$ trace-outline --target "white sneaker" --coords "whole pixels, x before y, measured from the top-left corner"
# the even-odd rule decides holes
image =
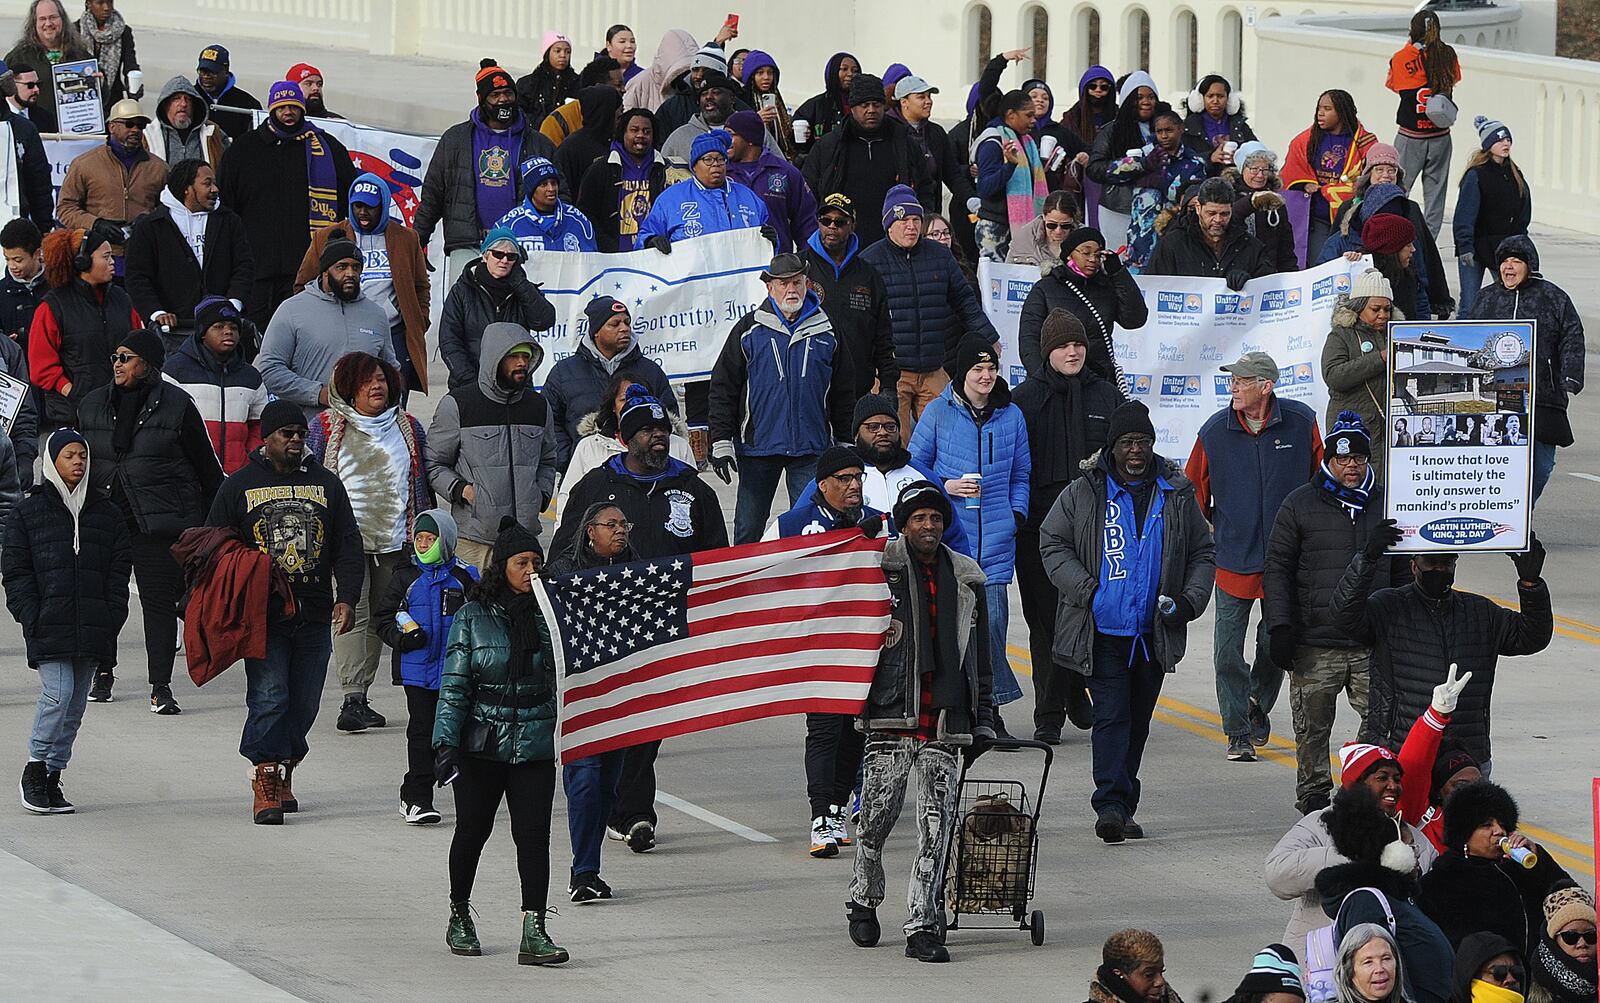
[[[406,823],[415,825],[434,824],[442,822],[442,815],[432,807],[422,806],[401,802],[400,813]]]
[[[811,829],[810,855],[819,858],[828,858],[838,855],[839,843],[829,816],[819,816],[814,818]]]
[[[833,837],[839,847],[847,847],[854,844],[846,822],[846,809],[842,806],[830,806],[828,817]]]

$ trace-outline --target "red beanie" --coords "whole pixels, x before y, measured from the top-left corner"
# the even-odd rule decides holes
[[[1415,227],[1406,217],[1384,212],[1379,212],[1370,217],[1363,227],[1361,233],[1362,243],[1369,252],[1376,254],[1396,254],[1416,239]]]
[[[1391,750],[1377,745],[1351,742],[1343,745],[1339,751],[1341,772],[1340,781],[1343,788],[1348,789],[1359,783],[1370,770],[1381,762],[1392,762],[1399,766],[1398,758]]]

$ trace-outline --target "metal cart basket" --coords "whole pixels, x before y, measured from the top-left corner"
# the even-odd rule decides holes
[[[1009,753],[1032,749],[1042,753],[1038,784],[1030,798],[1026,785],[1020,780],[979,778],[969,775],[980,760],[987,766],[997,762],[986,754],[964,764],[958,785],[957,824],[947,857],[944,884],[947,930],[958,930],[963,916],[1008,916],[1018,929],[1029,930],[1034,945],[1044,944],[1045,922],[1042,910],[1029,911],[1037,865],[1038,829],[1042,799],[1053,758],[1053,748],[1039,741],[1001,738],[990,745],[988,752]],[[968,928],[1008,929],[1009,925],[973,927],[969,922]]]

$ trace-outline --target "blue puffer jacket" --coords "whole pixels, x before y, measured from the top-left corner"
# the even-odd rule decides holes
[[[850,441],[854,401],[848,359],[814,293],[808,293],[795,322],[786,322],[770,298],[735,324],[712,371],[709,390],[708,423],[711,442],[731,441],[741,456],[802,456],[819,454],[836,441]]]
[[[907,250],[884,238],[862,252],[860,258],[873,266],[881,274],[887,290],[896,359],[903,372],[926,373],[937,371],[954,358],[955,348],[968,332],[992,344],[999,336],[950,251],[939,244],[924,238]]]
[[[439,543],[442,560],[433,566],[421,563],[408,545],[410,560],[391,577],[387,591],[376,600],[372,614],[374,629],[381,641],[393,650],[393,684],[439,690],[447,643],[456,612],[465,604],[465,597],[479,577],[479,570],[458,560],[454,555],[458,532],[454,521],[446,509],[432,509],[422,514],[431,516],[440,529]],[[420,627],[421,646],[415,648],[417,633],[404,631],[395,618],[404,610]]]
[[[597,250],[594,229],[587,217],[573,205],[558,201],[554,212],[547,214],[540,213],[532,204],[530,199],[525,199],[497,221],[496,226],[510,229],[525,252],[543,251],[590,252]]]
[[[634,245],[635,249],[643,248],[650,238],[661,234],[674,242],[709,234],[761,226],[769,222],[769,213],[765,201],[749,188],[730,179],[719,189],[709,189],[692,176],[666,188],[657,199],[639,228]]]
[[[1015,540],[1019,521],[1026,516],[1029,508],[1031,459],[1025,422],[1021,410],[1010,403],[1010,392],[1004,383],[997,383],[989,401],[995,410],[981,426],[970,405],[949,387],[927,406],[912,435],[910,450],[916,464],[933,470],[939,483],[973,472],[982,474],[981,508],[967,508],[964,499],[953,499],[956,514],[963,524],[973,552],[991,585],[1011,582],[1015,563]]]

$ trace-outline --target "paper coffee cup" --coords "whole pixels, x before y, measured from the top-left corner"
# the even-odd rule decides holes
[[[1042,160],[1049,160],[1056,149],[1058,145],[1057,137],[1046,135],[1039,145],[1039,154]]]
[[[128,90],[130,95],[136,95],[142,90],[143,84],[143,75],[141,70],[130,70],[127,75]]]
[[[801,119],[793,119],[792,124],[794,139],[796,143],[804,143],[808,141],[810,133],[810,124],[807,120]]]
[[[1239,144],[1233,141],[1224,142],[1224,151],[1230,155],[1236,152]]]
[[[973,496],[965,498],[965,507],[969,509],[981,509],[981,495],[979,496]],[[981,490],[982,473],[967,473],[962,475],[962,479],[979,485]]]

